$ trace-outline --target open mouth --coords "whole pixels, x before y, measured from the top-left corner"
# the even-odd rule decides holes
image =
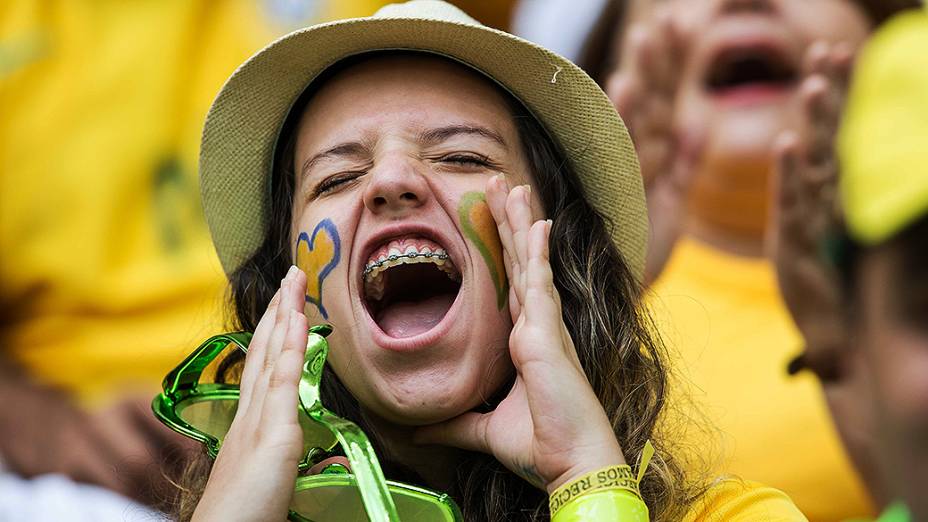
[[[430,239],[416,236],[391,240],[375,249],[368,259],[363,270],[362,298],[370,315],[381,330],[389,336],[395,338],[408,338],[427,332],[439,324],[449,311],[461,288],[461,274],[444,247]]]
[[[761,90],[769,92],[773,91],[780,92],[790,89],[796,84],[798,77],[798,70],[785,54],[772,47],[762,46],[758,47],[743,47],[724,50],[717,55],[709,69],[705,82],[706,89],[712,94],[718,96],[725,96],[748,90],[755,91]]]

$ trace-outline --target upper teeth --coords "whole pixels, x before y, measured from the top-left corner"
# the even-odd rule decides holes
[[[391,253],[375,262],[368,264],[363,271],[363,276],[370,276],[375,270],[383,268],[388,268],[408,261],[403,260],[413,260],[419,258],[430,259],[434,259],[437,264],[442,265],[444,261],[449,259],[448,254],[442,250],[433,253],[427,250],[423,252],[415,252],[400,254]]]

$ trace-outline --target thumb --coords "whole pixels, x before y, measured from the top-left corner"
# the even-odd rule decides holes
[[[676,132],[676,153],[672,167],[672,179],[674,187],[682,194],[687,194],[692,186],[698,169],[698,165],[701,160],[706,140],[706,130],[703,124],[690,123],[681,125]]]
[[[490,454],[491,452],[488,441],[487,430],[490,413],[484,414],[473,412],[468,412],[447,421],[421,427],[415,432],[413,439],[416,444],[434,444],[454,447],[466,450]]]

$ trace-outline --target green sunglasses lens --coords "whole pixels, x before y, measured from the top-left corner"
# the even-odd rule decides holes
[[[360,493],[353,476],[346,474],[322,474],[298,478],[290,508],[291,512],[290,519],[300,522],[353,522],[366,522],[368,519]],[[461,518],[456,518],[457,508],[447,495],[440,495],[420,488],[388,481],[388,488],[396,506],[400,520],[428,522],[453,522]]]
[[[228,356],[240,353],[248,339],[235,337],[238,342],[232,342],[231,335],[213,337],[202,346],[207,347],[203,354],[209,359],[195,360],[189,365],[200,372],[192,389],[176,398],[172,406],[177,421],[186,424],[185,428],[214,439],[210,453],[214,456],[230,428],[238,407],[239,393],[238,385],[245,359],[239,355],[235,364],[226,365],[228,360],[236,360]],[[337,445],[337,439],[330,430],[301,413],[298,417],[303,433],[305,459],[301,464],[302,469],[308,468],[317,453],[326,453]],[[161,409],[156,407],[156,413]],[[174,424],[168,420],[169,425]]]
[[[208,397],[210,398],[195,398],[179,403],[175,409],[180,419],[198,431],[222,441],[228,431],[236,412],[238,404],[238,397],[230,398]]]
[[[228,432],[234,418],[238,405],[238,398],[198,397],[179,403],[175,409],[180,419],[198,431],[215,438],[221,442]],[[332,449],[337,443],[335,436],[329,430],[301,414],[298,419],[303,431],[304,454],[316,449],[324,452]]]

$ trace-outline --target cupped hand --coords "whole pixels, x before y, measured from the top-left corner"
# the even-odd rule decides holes
[[[704,130],[702,125],[677,120],[676,101],[683,60],[683,46],[681,32],[668,11],[659,11],[652,22],[640,22],[630,27],[627,40],[627,51],[621,68],[607,79],[606,91],[627,126],[636,148],[644,181],[651,227],[645,271],[645,284],[651,284],[662,271],[681,233],[687,197],[695,176],[697,162],[702,146]]]
[[[563,320],[560,299],[554,283],[549,257],[550,221],[537,220],[532,214],[529,186],[520,186],[509,191],[502,177],[494,177],[487,184],[487,199],[501,238],[510,287],[509,307],[514,326],[509,339],[509,352],[517,373],[513,387],[493,412],[485,413],[469,412],[443,423],[420,428],[416,437],[417,442],[447,445],[491,454],[510,470],[550,493],[559,486],[588,472],[610,465],[625,464],[624,456],[607,417],[582,368],[570,335]]]
[[[237,412],[214,464],[203,496],[193,516],[195,521],[248,520],[286,520],[303,446],[303,435],[298,420],[298,389],[307,341],[308,329],[307,319],[303,313],[306,277],[298,268],[292,267],[258,325],[250,344],[240,384],[240,398]]]
[[[845,344],[838,276],[823,254],[829,246],[828,240],[840,227],[840,211],[837,199],[837,187],[839,168],[835,155],[834,144],[847,91],[853,56],[850,45],[818,42],[809,47],[804,60],[797,125],[779,136],[774,147],[774,170],[772,196],[769,251],[775,264],[782,296],[806,343],[806,351],[803,357],[804,364],[826,380],[837,378],[840,348]]]

